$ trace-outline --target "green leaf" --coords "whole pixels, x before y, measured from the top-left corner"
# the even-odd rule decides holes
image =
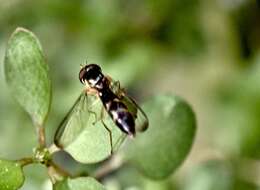
[[[224,162],[215,160],[210,160],[197,166],[191,170],[185,181],[184,186],[182,189],[187,190],[228,190],[233,189],[234,178],[232,169],[231,165],[228,164]]]
[[[143,134],[138,135],[126,148],[124,152],[124,158],[139,169],[142,173],[151,178],[156,179],[162,179],[168,176],[183,162],[190,150],[194,138],[196,126],[195,116],[189,105],[181,99],[172,95],[161,95],[153,98],[146,102],[143,107],[148,116],[150,125],[147,131]]]
[[[134,187],[136,187],[133,189],[144,190],[173,190],[177,189],[176,185],[174,183],[171,178],[164,180],[155,180],[157,181],[148,178],[142,175],[139,171],[132,167],[128,166],[121,168],[115,173],[109,177],[104,181],[104,185],[105,185],[107,189],[130,189]]]
[[[102,102],[96,96],[88,95],[86,96],[84,91],[80,96],[71,110],[65,118],[56,133],[55,138],[55,144],[59,147],[67,152],[76,160],[82,163],[95,163],[101,161],[105,159],[111,155],[111,150],[116,151],[119,147],[125,138],[125,136],[115,124],[108,114],[104,111],[103,117],[101,117],[101,113],[103,108]],[[111,133],[111,139],[109,138]],[[105,128],[104,123],[106,126]]]
[[[105,190],[105,188],[103,185],[93,178],[89,177],[81,177],[73,179],[68,178],[62,181],[55,183],[53,189],[56,190]]]
[[[23,185],[24,181],[24,177],[21,165],[18,163],[13,161],[1,160],[0,161],[0,189],[3,190],[15,190],[19,188]]]
[[[48,114],[51,101],[51,84],[49,76],[48,67],[45,61],[40,43],[36,37],[33,33],[25,29],[21,28],[17,28],[9,40],[6,51],[5,58],[5,72],[6,80],[10,89],[12,94],[15,98],[20,104],[29,114],[32,118],[33,122],[37,125],[42,125],[44,122]]]
[[[189,190],[247,190],[258,190],[260,189],[257,185],[257,181],[254,181],[254,178],[250,178],[248,173],[252,172],[253,172],[251,166],[249,172],[245,168],[244,166],[250,166],[250,161],[248,162],[242,161],[246,164],[239,162],[231,162],[231,160],[226,161],[224,160],[208,160],[197,165],[190,169],[185,177],[184,181],[180,189]],[[243,168],[243,170],[240,169]]]

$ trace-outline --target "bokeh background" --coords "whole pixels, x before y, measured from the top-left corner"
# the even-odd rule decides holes
[[[195,141],[192,150],[184,163],[168,180],[161,182],[151,182],[147,180],[146,189],[224,190],[235,189],[259,189],[260,183],[260,31],[260,2],[252,0],[146,0],[108,0],[104,1],[88,0],[54,0],[37,1],[31,0],[0,0],[0,57],[1,63],[0,72],[0,157],[14,159],[30,155],[36,143],[35,131],[29,118],[12,98],[4,79],[3,70],[3,62],[6,43],[11,33],[20,25],[31,30],[40,38],[50,70],[52,81],[53,96],[51,112],[47,125],[48,142],[51,143],[55,129],[82,90],[82,86],[78,80],[78,75],[80,64],[95,63],[102,65],[104,71],[121,82],[128,92],[140,102],[156,94],[170,92],[181,96],[191,104],[197,116],[198,127]],[[36,189],[47,189],[46,169],[40,166],[27,166],[25,170],[27,179],[23,189],[27,190]],[[120,182],[125,183],[131,179],[127,176]],[[109,181],[110,186],[117,186],[115,181]],[[72,164],[74,168],[82,168],[76,164]]]

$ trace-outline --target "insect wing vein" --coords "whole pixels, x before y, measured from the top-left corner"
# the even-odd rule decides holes
[[[135,126],[137,131],[141,132],[145,131],[148,127],[148,119],[146,115],[139,105],[133,99],[127,95],[123,95],[125,96],[122,96],[122,101],[127,105],[128,109],[133,116],[134,116],[135,120]]]
[[[111,86],[110,87],[113,92],[119,96],[121,101],[126,104],[127,107],[130,113],[134,116],[135,120],[135,127],[137,131],[141,132],[145,131],[148,127],[149,124],[148,119],[146,115],[139,105],[136,103],[134,99],[133,99],[125,93],[124,88],[123,90],[120,86],[120,82],[119,81],[115,81],[110,78],[111,84]]]
[[[60,124],[55,134],[54,140],[55,144],[59,147],[62,147],[68,143],[70,143],[75,136],[77,134],[80,132],[89,117],[87,99],[87,95],[83,92],[82,92],[72,107],[66,115]]]

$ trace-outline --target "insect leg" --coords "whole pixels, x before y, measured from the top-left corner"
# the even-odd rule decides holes
[[[104,112],[105,110],[103,106],[101,113],[101,121],[107,131],[108,131],[110,140],[110,145],[111,149],[110,153],[112,154],[113,152],[113,148],[112,137],[112,133],[110,129],[109,129],[103,120],[104,114]]]
[[[117,150],[119,145],[125,140],[126,136],[126,135],[121,136],[123,137],[117,138],[119,139],[115,142],[113,148],[114,146],[114,150]]]
[[[97,119],[97,114],[88,108],[88,112],[94,115],[95,119],[95,121],[91,124],[95,125],[96,124],[98,120]]]
[[[98,92],[95,90],[91,88],[87,88],[85,89],[85,93],[87,96],[89,95],[93,95],[97,97],[98,99],[99,97],[98,96]],[[87,106],[88,112],[94,115],[95,119],[95,122],[94,120],[93,125],[95,125],[98,120],[97,115],[96,113],[89,109],[89,106]],[[88,97],[87,98],[87,105],[89,105],[88,101]]]
[[[95,125],[97,122],[98,121],[96,112],[94,112],[91,110],[90,110],[89,106],[87,106],[87,109],[89,113],[94,115],[95,119],[95,121],[91,124]],[[88,99],[87,97],[87,101],[90,101]],[[88,103],[87,103],[87,105],[90,105]]]

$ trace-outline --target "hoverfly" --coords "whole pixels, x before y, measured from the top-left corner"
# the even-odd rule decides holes
[[[116,126],[125,134],[131,137],[135,137],[136,131],[145,131],[148,127],[148,118],[144,112],[133,99],[129,97],[121,87],[118,81],[113,81],[110,77],[103,74],[101,68],[96,64],[88,64],[81,68],[79,74],[79,78],[80,82],[86,86],[86,87],[68,114],[62,122],[59,127],[55,134],[55,144],[59,147],[58,139],[62,136],[64,132],[70,116],[77,109],[85,109],[90,114],[94,114],[96,122],[100,120],[107,131],[108,131],[110,139],[111,151],[112,153],[112,135],[110,130],[107,126],[103,120],[105,112],[110,116]],[[90,96],[94,96],[97,98],[92,101],[101,101],[103,106],[100,111],[100,114],[92,111],[87,108],[89,103],[88,100]],[[97,114],[101,115],[98,118]]]

